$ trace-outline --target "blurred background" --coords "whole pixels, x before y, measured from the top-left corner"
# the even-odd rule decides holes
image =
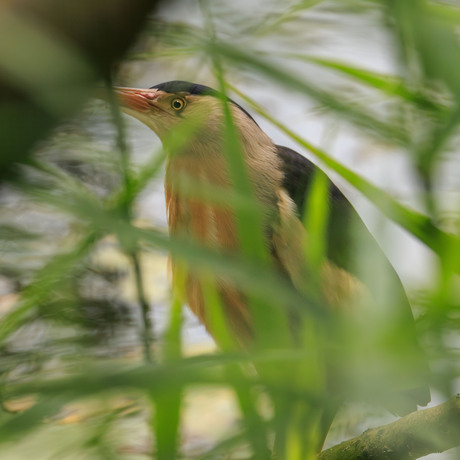
[[[218,350],[196,318],[171,295],[168,278],[168,239],[163,189],[164,159],[161,143],[151,130],[132,118],[118,114],[116,107],[91,97],[97,86],[112,85],[146,88],[168,80],[186,80],[218,88],[215,55],[221,60],[230,96],[248,110],[275,143],[291,147],[321,166],[347,196],[386,253],[401,278],[414,311],[421,344],[431,363],[432,406],[443,402],[460,390],[458,358],[460,288],[458,281],[460,246],[450,235],[459,235],[460,159],[457,150],[460,92],[459,6],[454,1],[412,2],[357,0],[251,1],[179,1],[131,4],[103,2],[96,8],[82,3],[63,12],[50,2],[7,1],[0,7],[0,131],[3,138],[0,191],[0,394],[1,458],[73,459],[196,458],[257,458],[252,438],[258,434],[243,427],[248,414],[240,405],[237,379],[225,372],[227,353]],[[326,447],[396,418],[378,404],[350,401],[339,413],[328,437]],[[376,381],[351,365],[349,383],[358,380],[377,394]],[[350,176],[296,140],[298,136],[359,176]],[[261,394],[255,408],[268,426],[273,409]],[[429,456],[430,460],[459,458],[460,452],[456,450]],[[383,350],[387,359],[396,359],[399,351],[390,346]],[[348,388],[350,395],[363,390]]]

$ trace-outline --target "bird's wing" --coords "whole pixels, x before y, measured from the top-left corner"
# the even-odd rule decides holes
[[[374,252],[384,256],[380,248],[366,227],[353,207],[344,195],[333,183],[329,180],[329,218],[327,232],[327,256],[330,261],[359,277],[356,265],[352,258],[360,253],[356,249],[358,243],[361,248],[368,247]],[[283,185],[296,204],[299,215],[302,219],[305,209],[305,200],[315,172],[319,168],[310,161],[290,148],[276,145],[278,155],[282,161],[284,172],[284,178]],[[359,234],[359,242],[355,241]]]
[[[279,191],[277,196],[278,218],[273,226],[272,243],[272,253],[283,272],[287,273],[294,286],[302,292],[312,275],[305,263],[305,248],[310,244],[314,244],[309,238],[298,216],[296,205],[284,188]],[[363,286],[355,276],[329,260],[322,264],[319,283],[316,287],[320,289],[320,293],[330,306],[339,307],[344,307],[348,302],[352,302],[366,294]]]
[[[343,270],[354,275],[363,282],[377,303],[384,298],[388,298],[388,292],[394,293],[394,298],[399,300],[404,305],[397,305],[398,319],[404,327],[404,333],[413,337],[414,348],[408,351],[416,359],[420,358],[420,373],[424,375],[428,373],[426,361],[418,345],[411,308],[399,277],[376,241],[361,219],[359,215],[344,195],[333,183],[329,180],[329,217],[327,229],[327,257],[329,262]],[[294,150],[281,146],[276,146],[278,155],[282,162],[284,173],[283,187],[297,206],[299,217],[305,212],[305,200],[317,166]],[[415,409],[415,404],[424,405],[430,401],[430,394],[427,387],[423,386],[410,391],[412,397],[407,399],[407,407],[401,407],[395,411],[399,413],[407,412]],[[357,260],[356,256],[361,257],[364,253],[364,260]],[[374,269],[363,270],[363,265]],[[380,274],[386,275],[381,278]]]
[[[397,277],[396,273],[382,250],[353,207],[348,200],[332,181],[329,181],[329,216],[327,230],[327,258],[334,264],[360,278],[363,274],[355,257],[365,251],[367,260],[371,261],[373,266],[377,267]],[[284,172],[283,186],[287,191],[296,204],[299,215],[302,219],[305,210],[305,200],[315,172],[318,168],[309,160],[293,150],[282,146],[276,146],[278,155],[282,161]],[[371,280],[365,279],[366,284],[374,295],[378,294],[381,285],[378,280],[375,286],[368,285]],[[398,288],[403,289],[398,278]]]

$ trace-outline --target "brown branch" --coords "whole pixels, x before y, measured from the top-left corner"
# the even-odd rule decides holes
[[[325,450],[319,456],[319,460],[347,460],[358,459],[398,460],[403,459],[407,460],[416,459],[432,453],[438,453],[460,445],[460,394],[446,402],[433,408],[417,411],[387,425],[367,430],[359,436]]]

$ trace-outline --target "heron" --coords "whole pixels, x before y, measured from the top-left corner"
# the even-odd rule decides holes
[[[242,251],[235,214],[232,210],[188,195],[180,185],[180,178],[190,177],[201,183],[227,190],[232,190],[232,179],[224,152],[225,124],[224,102],[230,111],[254,200],[266,211],[262,219],[262,233],[263,243],[274,267],[299,290],[306,281],[305,271],[301,270],[303,253],[302,245],[307,237],[301,216],[305,212],[307,192],[319,168],[304,156],[289,148],[275,144],[254,119],[241,105],[208,86],[179,80],[158,84],[149,88],[114,88],[123,111],[139,120],[153,130],[163,143],[186,121],[199,120],[196,130],[182,141],[179,153],[168,155],[165,178],[165,193],[168,225],[171,236],[188,236],[206,246],[230,253]],[[338,305],[345,302],[358,292],[365,291],[377,300],[382,295],[380,280],[372,276],[364,277],[354,261],[357,253],[364,248],[370,261],[384,268],[391,281],[391,287],[400,301],[398,317],[404,325],[404,333],[413,336],[414,350],[418,348],[412,311],[399,277],[382,250],[349,201],[337,186],[327,177],[328,218],[326,232],[326,259],[321,270],[321,289],[328,304]],[[253,334],[253,324],[246,297],[234,284],[223,281],[218,284],[226,318],[231,330],[243,347],[250,341]],[[199,278],[190,270],[187,274],[185,294],[189,307],[212,334],[212,328]],[[415,410],[417,405],[426,405],[430,399],[430,393],[426,384],[408,389],[399,407],[394,410],[401,414]],[[176,262],[172,257],[173,275]]]

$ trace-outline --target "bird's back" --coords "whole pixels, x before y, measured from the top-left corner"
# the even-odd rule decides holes
[[[413,367],[419,370],[420,382],[426,381],[429,372],[427,361],[418,343],[412,311],[400,279],[375,239],[365,225],[354,208],[340,190],[329,180],[328,189],[329,211],[327,230],[327,257],[329,261],[347,272],[351,273],[363,282],[377,304],[382,297],[388,298],[388,288],[392,292],[391,297],[399,302],[395,307],[398,312],[397,318],[403,326],[402,330],[409,338],[404,342],[410,346],[406,351],[411,359],[416,361]],[[317,167],[309,160],[293,150],[282,146],[277,146],[277,154],[283,163],[284,173],[283,185],[295,202],[300,216],[305,212],[305,201]],[[401,415],[416,410],[416,405],[426,405],[430,400],[430,392],[427,385],[423,385],[403,391],[394,407],[388,409]],[[365,253],[365,262],[372,263],[370,270],[361,266],[356,256]],[[378,267],[378,273],[372,273],[373,267]],[[384,280],[378,275],[382,273],[386,276]]]

